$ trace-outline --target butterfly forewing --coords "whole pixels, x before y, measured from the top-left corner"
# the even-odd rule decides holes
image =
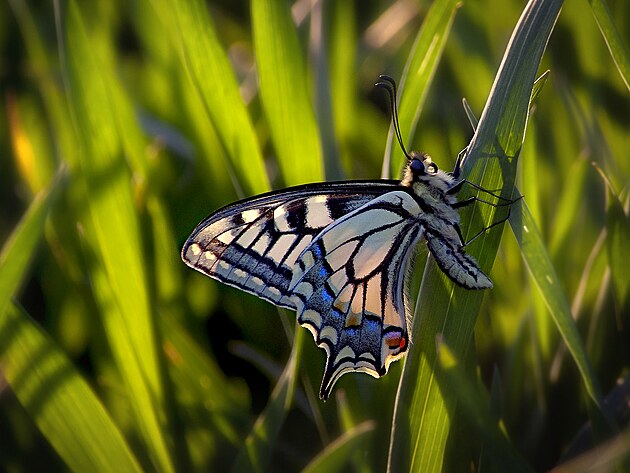
[[[301,186],[245,200],[227,206],[211,215],[198,226],[186,242],[182,250],[182,258],[188,265],[213,278],[251,293],[281,307],[296,309],[288,290],[297,258],[309,245],[317,234],[336,220],[395,187],[395,181],[360,181],[349,183],[337,183]]]
[[[408,308],[405,291],[407,267],[411,259],[410,255],[422,233],[422,227],[415,218],[420,212],[419,206],[409,194],[403,191],[395,191],[374,199],[327,227],[317,235],[298,260],[289,289],[293,301],[297,308],[299,322],[311,331],[318,345],[327,352],[327,361],[319,397],[326,399],[337,379],[347,371],[362,371],[376,377],[386,374],[390,363],[401,356],[407,350],[408,340],[406,319]]]

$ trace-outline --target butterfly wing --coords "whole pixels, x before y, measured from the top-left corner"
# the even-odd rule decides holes
[[[181,255],[187,265],[217,280],[258,296],[278,306],[297,309],[288,290],[297,258],[321,231],[341,217],[355,210],[376,197],[397,188],[397,181],[379,180],[312,184],[300,186],[266,194],[234,203],[216,211],[199,224],[184,244]]]
[[[338,378],[348,371],[361,371],[376,377],[385,375],[390,363],[403,355],[408,347],[406,277],[410,255],[424,230],[416,217],[422,212],[413,197],[403,190],[396,190],[373,199],[359,208],[329,225],[316,236],[299,257],[288,289],[298,314],[298,322],[311,331],[317,344],[326,351],[327,359],[319,397],[326,399]]]

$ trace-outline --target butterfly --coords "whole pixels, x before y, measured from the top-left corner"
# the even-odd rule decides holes
[[[385,88],[389,95],[396,135],[407,161],[402,180],[364,180],[308,184],[267,193],[233,203],[214,212],[198,225],[184,244],[181,255],[187,265],[217,280],[255,295],[275,305],[296,311],[298,322],[311,332],[317,345],[326,351],[326,362],[319,397],[326,401],[337,379],[347,372],[364,372],[377,378],[386,374],[391,363],[404,355],[409,346],[410,306],[407,290],[411,262],[419,240],[424,240],[439,268],[458,285],[468,289],[492,288],[492,283],[473,258],[464,251],[465,242],[459,227],[458,208],[479,200],[494,206],[509,205],[512,201],[496,204],[474,197],[458,202],[455,196],[466,182],[498,198],[502,198],[460,177],[462,154],[458,157],[453,173],[441,171],[428,154],[405,151],[397,117],[395,80],[382,74],[377,86]]]

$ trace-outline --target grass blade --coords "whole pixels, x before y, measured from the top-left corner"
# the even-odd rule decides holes
[[[104,59],[112,56],[106,52],[107,39],[96,35],[88,36],[77,3],[69,1],[60,33],[64,41],[61,48],[68,97],[80,148],[79,159],[80,179],[84,179],[86,193],[85,243],[88,258],[93,264],[92,279],[95,297],[99,304],[104,326],[116,365],[129,392],[129,399],[139,435],[155,468],[164,471],[173,471],[173,465],[168,448],[164,385],[159,364],[158,345],[150,307],[138,216],[135,211],[131,176],[124,157],[128,152],[119,133],[121,129],[138,127],[135,122],[117,123],[115,98],[122,92],[112,92],[118,83],[111,64]]]
[[[624,209],[622,202],[622,196],[616,192],[609,178],[603,169],[596,167],[606,185],[608,192],[608,206],[606,214],[607,245],[609,265],[611,269],[613,284],[615,290],[618,303],[622,308],[627,306],[630,289],[630,275],[627,269],[627,262],[630,261],[630,218]]]
[[[122,471],[142,471],[122,435],[94,393],[66,356],[55,344],[30,318],[25,312],[13,304],[0,315],[0,372],[8,381],[20,402],[31,416],[42,433],[71,471],[117,472]],[[0,271],[4,272],[5,267],[1,266]]]
[[[615,25],[610,11],[604,0],[589,0],[595,19],[608,48],[619,73],[627,88],[630,90],[630,57],[623,40]]]
[[[181,53],[189,76],[201,99],[227,154],[228,159],[233,170],[233,179],[241,185],[240,193],[246,195],[263,192],[269,189],[261,153],[253,127],[246,108],[240,95],[234,72],[220,43],[213,23],[208,13],[206,4],[199,0],[171,0],[171,9],[164,9],[159,2],[155,2],[156,11],[162,13],[168,12],[175,16],[177,27],[175,39],[181,46]],[[164,24],[169,26],[172,22],[169,18],[164,18]]]
[[[434,339],[440,332],[459,358],[471,353],[472,334],[483,294],[457,288],[436,270],[435,263],[431,259],[427,265],[416,308],[412,330],[412,343],[405,364],[396,402],[395,418],[390,447],[389,471],[439,471],[442,467],[444,450],[456,401],[453,395],[441,387],[435,376],[437,357]],[[463,175],[487,189],[502,188],[503,197],[511,197],[516,168],[516,162],[524,137],[529,103],[538,66],[562,4],[560,0],[541,1],[532,0],[527,5],[514,31],[480,120],[479,125],[469,147],[468,157],[464,162]],[[498,248],[501,232],[494,230],[468,247],[469,252],[476,256],[482,268],[491,268]],[[473,221],[490,222],[489,209],[481,209],[476,205],[474,211],[462,218],[462,228],[467,230],[469,238],[475,233]],[[480,221],[479,210],[483,216]]]
[[[296,325],[294,341],[290,357],[279,380],[274,389],[269,402],[264,411],[258,418],[252,430],[243,445],[231,470],[236,473],[244,471],[266,471],[281,427],[292,403],[296,380],[299,356],[307,331]]]
[[[21,285],[36,247],[43,233],[44,224],[50,206],[52,195],[59,180],[59,175],[47,189],[37,194],[27,211],[3,248],[0,254],[0,318],[8,310],[11,300]]]
[[[296,30],[287,3],[274,0],[257,0],[252,3],[253,38],[260,82],[260,92],[262,103],[269,126],[279,165],[285,184],[291,185],[322,180],[323,176],[321,143],[309,92],[309,84],[302,51],[300,47]]]
[[[453,351],[447,345],[439,334],[436,340],[437,346],[437,357],[440,371],[439,375],[444,377],[444,385],[456,394],[458,403],[460,403],[463,414],[469,418],[484,442],[484,451],[487,450],[496,467],[497,471],[528,472],[534,471],[514,448],[500,428],[498,421],[490,411],[490,399],[487,393],[482,391],[481,387],[472,380]]]
[[[352,453],[360,446],[366,442],[366,438],[375,428],[374,422],[369,421],[365,421],[342,434],[341,436],[329,445],[312,461],[302,471],[302,473],[329,473],[345,471],[348,462],[352,457]]]
[[[400,81],[400,92],[399,119],[402,136],[406,146],[410,146],[422,108],[446,43],[459,4],[459,0],[443,0],[434,2],[431,6],[416,38]],[[400,163],[405,159],[398,145],[394,140],[393,128],[390,127],[383,165],[382,176],[398,175],[400,170]],[[398,149],[397,154],[399,158],[391,162],[392,149]]]
[[[69,468],[75,471],[128,471],[141,471],[122,436],[92,391],[67,358],[30,318],[25,312],[10,302],[21,284],[37,245],[43,235],[44,223],[59,180],[59,174],[48,189],[39,193],[4,247],[0,256],[0,373],[8,381],[20,402]]]
[[[573,320],[568,302],[562,290],[561,285],[536,224],[524,201],[520,200],[515,204],[515,208],[510,218],[510,224],[519,244],[522,254],[533,280],[538,288],[549,311],[580,372],[587,391],[589,395],[597,405],[601,405],[601,395],[599,387],[590,364],[581,338],[574,320]],[[514,195],[519,195],[517,188]]]

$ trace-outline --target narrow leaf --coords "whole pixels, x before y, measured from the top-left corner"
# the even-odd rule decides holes
[[[550,258],[547,252],[536,224],[524,201],[520,200],[514,204],[515,208],[510,217],[510,225],[519,244],[525,262],[534,282],[538,288],[553,319],[562,337],[573,357],[581,374],[587,391],[596,404],[600,404],[601,397],[598,384],[591,367],[580,335],[571,314],[570,308]],[[519,194],[516,188],[514,196]]]
[[[0,377],[6,378],[18,399],[68,467],[76,471],[141,471],[121,435],[94,394],[64,354],[22,310],[10,302],[23,280],[38,243],[43,235],[44,223],[62,173],[61,171],[48,188],[38,194],[0,253]]]
[[[406,147],[411,145],[422,108],[446,43],[457,9],[460,4],[459,0],[441,0],[432,3],[408,57],[400,83],[400,95],[399,118],[402,136]],[[394,142],[394,129],[390,129],[384,158],[382,176],[388,178],[391,174],[398,175],[402,158],[402,150],[397,152],[401,158],[391,162],[391,157],[394,149],[399,149],[398,144]]]
[[[121,124],[117,121],[115,104],[119,94],[112,94],[111,88],[117,81],[107,48],[112,46],[94,30],[88,36],[78,5],[73,1],[69,1],[59,36],[64,39],[61,52],[71,113],[80,146],[78,178],[84,180],[86,215],[84,223],[86,256],[93,264],[91,275],[95,296],[102,310],[103,323],[116,365],[125,383],[139,435],[148,454],[157,469],[172,472],[173,466],[167,446],[169,433],[166,428],[165,395],[158,358],[159,352],[149,300],[139,221],[135,210],[131,176],[124,157],[127,145],[120,136]],[[127,123],[131,128],[137,124]]]
[[[433,260],[429,260],[418,298],[412,331],[412,342],[406,361],[397,396],[389,459],[389,471],[438,471],[442,469],[444,450],[456,404],[454,396],[438,384],[434,374],[436,360],[435,337],[440,331],[459,358],[471,352],[472,335],[483,293],[456,288],[438,272]],[[463,176],[488,189],[502,188],[502,197],[510,198],[516,171],[516,162],[524,137],[530,99],[539,63],[561,6],[561,0],[532,0],[527,5],[514,31],[474,136],[469,146],[468,158],[464,161]],[[481,267],[487,271],[491,268],[497,251],[501,232],[494,229],[466,249],[478,259]],[[470,239],[481,221],[485,226],[494,216],[494,212],[477,204],[474,210],[462,218],[462,227]]]
[[[366,437],[374,430],[375,426],[374,422],[366,421],[343,433],[341,436],[329,445],[312,461],[302,471],[302,473],[330,473],[347,471],[347,465],[355,450],[359,448],[367,442]]]
[[[246,195],[268,191],[269,186],[255,132],[244,103],[240,95],[237,81],[227,56],[221,45],[213,22],[209,15],[207,5],[202,0],[170,0],[170,8],[165,9],[160,2],[154,2],[156,12],[162,13],[167,12],[176,20],[177,30],[172,32],[177,43],[181,45],[180,51],[192,84],[197,91],[214,126],[216,132],[220,138],[234,173],[234,178],[241,186],[240,193]],[[171,17],[163,19],[166,26],[172,24]]]
[[[628,294],[630,291],[630,273],[627,269],[627,262],[630,261],[630,218],[626,212],[621,201],[621,197],[615,190],[609,178],[603,169],[598,166],[596,168],[605,183],[608,193],[608,203],[606,215],[607,245],[609,264],[612,272],[613,282],[618,302],[623,309],[628,301]]]
[[[307,331],[296,325],[294,341],[290,357],[265,409],[256,422],[239,453],[232,467],[232,472],[253,471],[259,472],[267,470],[280,429],[291,405],[295,387],[299,355]]]
[[[438,335],[437,340],[437,357],[439,365],[440,373],[444,378],[445,387],[455,393],[463,414],[467,416],[472,423],[483,440],[484,451],[488,450],[489,455],[492,459],[498,471],[523,472],[529,472],[533,470],[511,444],[500,429],[498,421],[490,411],[490,399],[487,393],[483,391],[479,385],[471,380],[454,352],[447,346],[442,337]]]
[[[589,0],[595,19],[608,48],[619,73],[627,88],[630,90],[630,56],[622,37],[615,25],[610,11],[605,0]]]
[[[39,328],[25,312],[13,304],[9,309],[0,314],[0,375],[5,377],[21,403],[32,418],[42,433],[71,471],[113,472],[126,471],[142,471],[122,435],[94,393],[59,347]],[[2,265],[0,272],[5,272]]]
[[[60,175],[52,181],[48,188],[38,193],[8,240],[4,245],[0,254],[0,319],[9,307],[10,303],[23,281],[30,262],[34,254],[35,249],[43,234],[44,223],[47,216],[51,201],[51,195],[59,183]]]
[[[279,165],[286,184],[291,185],[321,180],[323,176],[321,143],[309,92],[309,83],[303,55],[287,2],[274,0],[257,0],[252,3],[253,37],[260,81],[260,92],[263,106],[270,130]]]

